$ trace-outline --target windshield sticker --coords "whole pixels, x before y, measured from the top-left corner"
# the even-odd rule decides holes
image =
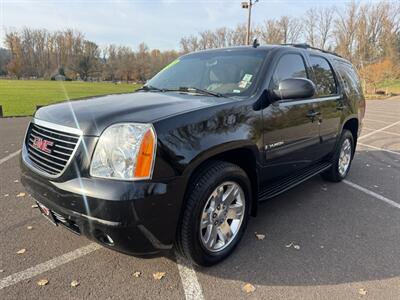
[[[175,60],[166,66],[161,70],[161,72],[168,69],[173,66],[179,63],[180,61],[180,59],[177,59]]]
[[[242,81],[249,82],[250,82],[253,76],[254,75],[249,74],[245,74],[242,80]]]
[[[248,86],[248,82],[247,82],[243,80],[239,82],[238,87],[242,89],[244,89]]]

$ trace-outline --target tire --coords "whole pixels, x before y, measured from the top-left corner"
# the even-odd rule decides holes
[[[202,266],[211,266],[221,261],[230,255],[240,241],[242,237],[246,227],[250,210],[251,192],[251,187],[250,182],[245,172],[239,167],[231,163],[219,161],[213,161],[200,170],[195,178],[191,183],[188,189],[181,224],[178,231],[176,244],[179,251],[185,257],[197,265]],[[230,227],[227,231],[227,223]],[[224,237],[226,237],[226,241],[224,244]],[[232,195],[232,197],[227,197],[227,195]],[[230,205],[229,202],[234,199]],[[228,219],[233,216],[234,218]]]
[[[332,160],[332,166],[326,171],[322,175],[323,179],[333,182],[339,182],[343,180],[347,175],[350,169],[353,157],[355,147],[354,138],[351,131],[345,129],[342,133],[338,144],[333,155]],[[340,167],[341,159],[341,154],[345,146],[350,146],[349,153],[348,161],[346,161],[347,168]],[[344,155],[348,156],[347,150]]]

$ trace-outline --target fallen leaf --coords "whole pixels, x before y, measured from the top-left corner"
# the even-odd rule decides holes
[[[26,249],[22,248],[24,249],[21,249],[15,253],[19,254],[24,254],[26,251]]]
[[[35,204],[30,207],[34,208],[38,208],[38,206],[39,205]]]
[[[137,271],[138,272],[135,272],[131,275],[134,275],[132,276],[137,278],[141,276],[141,272]]]
[[[27,226],[28,231],[29,230],[32,230],[34,228],[31,226]]]
[[[16,194],[16,197],[24,197],[26,194],[24,192],[20,192],[17,196]]]
[[[245,284],[242,288],[242,292],[243,291],[246,293],[252,293],[256,290],[255,286],[249,283]]]
[[[363,296],[367,295],[367,291],[363,288],[360,288],[358,292],[359,294]]]
[[[40,286],[44,286],[48,284],[50,282],[46,279],[42,279],[40,280],[36,283]]]
[[[255,233],[256,238],[259,240],[264,240],[266,236],[263,234],[259,234]]]
[[[294,245],[293,247],[294,249],[299,250],[300,248],[300,246],[298,245]]]
[[[72,286],[70,287],[76,287],[80,285],[80,283],[78,281],[74,280],[73,280],[70,285]]]
[[[164,277],[166,273],[164,272],[155,272],[157,273],[153,273],[153,276],[155,280],[160,280]]]

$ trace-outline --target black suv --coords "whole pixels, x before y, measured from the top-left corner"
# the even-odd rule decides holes
[[[38,203],[41,212],[55,224],[64,226],[77,234],[83,234],[106,247],[134,255],[152,254],[174,247],[198,265],[213,265],[228,256],[236,247],[244,233],[249,216],[256,214],[258,203],[275,196],[301,183],[318,173],[328,180],[337,182],[345,178],[350,168],[365,111],[365,102],[357,75],[351,64],[337,55],[303,45],[259,45],[205,51],[185,55],[168,65],[141,89],[131,94],[105,96],[87,100],[62,103],[41,108],[36,113],[27,131],[22,152],[22,182]]]

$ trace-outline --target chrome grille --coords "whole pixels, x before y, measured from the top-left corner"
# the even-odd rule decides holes
[[[49,123],[41,121],[35,120],[30,124],[26,137],[26,142],[27,156],[29,157],[30,163],[34,168],[50,176],[55,177],[61,175],[67,166],[79,144],[81,135],[79,134],[58,130],[61,128],[67,130],[67,128]],[[43,142],[46,143],[46,147],[42,148]],[[72,131],[76,129],[71,129]]]

